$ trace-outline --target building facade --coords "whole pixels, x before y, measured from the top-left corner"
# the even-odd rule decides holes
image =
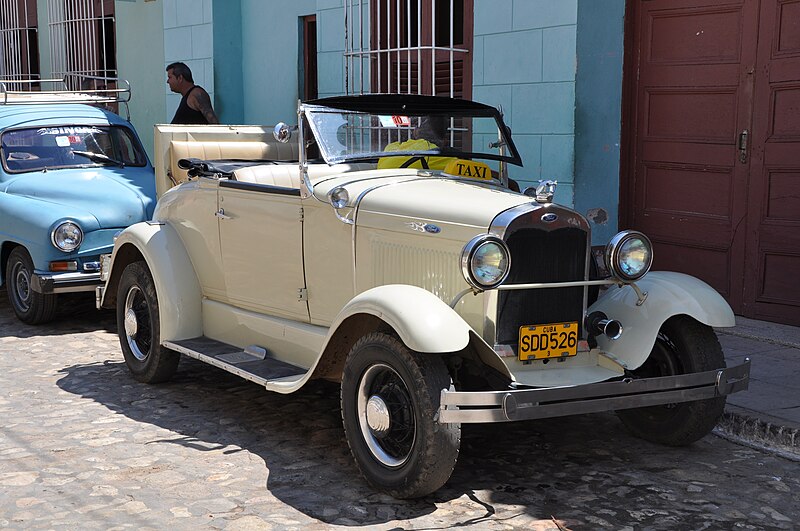
[[[685,272],[702,278],[725,296],[739,315],[800,325],[800,190],[800,0],[293,0],[115,0],[113,6],[117,72],[134,86],[131,116],[146,145],[152,144],[152,124],[170,120],[180,98],[166,87],[164,67],[172,61],[184,61],[192,68],[196,82],[208,90],[223,124],[293,122],[298,99],[368,92],[415,92],[466,97],[502,108],[526,166],[510,170],[523,187],[547,178],[559,181],[556,200],[585,214],[592,224],[594,243],[603,243],[621,228],[643,229],[654,240],[657,268]],[[38,6],[40,72],[46,74],[55,49],[43,34],[54,5],[81,2],[109,6],[110,0],[25,0]]]

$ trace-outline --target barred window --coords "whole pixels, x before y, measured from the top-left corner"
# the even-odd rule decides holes
[[[38,46],[36,0],[0,0],[0,78],[5,80],[24,79],[30,79],[40,74]],[[12,82],[6,88],[10,90],[20,90]]]
[[[50,37],[52,72],[53,77],[59,78],[69,74],[77,74],[85,76],[116,77],[117,73],[114,27],[114,0],[47,0]],[[96,87],[70,87],[71,89],[90,88]]]
[[[345,0],[345,39],[346,93],[353,94],[369,92],[423,94],[470,98],[471,94],[473,23],[473,0]]]

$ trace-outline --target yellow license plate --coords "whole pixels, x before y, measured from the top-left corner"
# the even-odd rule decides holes
[[[518,359],[522,360],[558,358],[573,356],[577,354],[578,334],[578,322],[573,322],[539,325],[522,326],[519,330]]]

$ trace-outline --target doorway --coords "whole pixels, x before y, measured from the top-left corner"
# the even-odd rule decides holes
[[[623,131],[630,152],[622,160],[621,225],[644,231],[653,240],[655,249],[654,269],[679,271],[699,277],[720,292],[739,315],[800,326],[800,110],[800,0],[636,0],[629,6],[626,33],[625,101],[629,102]]]

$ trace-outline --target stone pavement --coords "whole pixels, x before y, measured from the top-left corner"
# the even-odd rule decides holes
[[[0,290],[0,529],[169,529],[284,530],[365,529],[376,530],[468,528],[484,530],[527,529],[548,530],[794,529],[800,518],[800,463],[711,435],[686,448],[661,447],[629,436],[613,414],[587,415],[508,424],[464,426],[459,461],[451,480],[435,494],[418,500],[396,500],[374,492],[358,474],[343,437],[336,385],[317,383],[291,395],[280,395],[191,359],[183,359],[175,380],[162,385],[143,385],[130,378],[120,355],[112,312],[96,312],[89,301],[65,306],[55,323],[40,327],[23,326],[14,318]],[[774,347],[745,345],[755,364]],[[723,344],[740,338],[722,334]]]
[[[751,378],[748,390],[730,395],[727,400],[726,414],[717,430],[717,434],[731,437],[738,441],[768,448],[790,458],[800,460],[800,327],[796,327],[738,317],[735,328],[716,329],[728,364],[740,363],[746,356],[751,359]]]

